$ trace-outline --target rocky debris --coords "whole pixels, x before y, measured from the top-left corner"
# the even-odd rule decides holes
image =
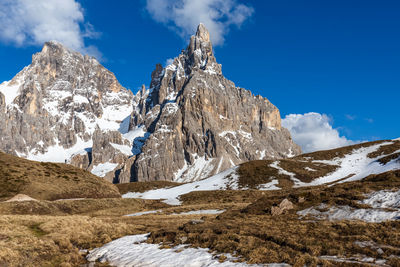
[[[158,64],[152,74],[150,86],[148,90],[141,89],[136,96],[139,104],[133,113],[130,123],[130,131],[144,126],[148,136],[143,142],[135,160],[132,165],[130,181],[168,180],[186,182],[202,179],[223,171],[233,166],[249,160],[276,158],[283,158],[299,154],[301,150],[292,140],[288,131],[281,127],[281,120],[279,110],[265,98],[259,96],[255,96],[249,91],[236,86],[222,75],[221,65],[216,62],[208,32],[204,25],[200,24],[195,35],[191,37],[188,47],[174,60],[172,64],[164,68]],[[120,182],[127,182],[126,176]]]
[[[27,195],[23,194],[18,194],[16,195],[10,199],[4,202],[14,202],[31,201],[37,201],[37,200]]]
[[[274,216],[280,215],[289,210],[293,209],[294,207],[292,202],[287,199],[285,199],[278,205],[280,206],[272,206],[271,209],[271,215]]]

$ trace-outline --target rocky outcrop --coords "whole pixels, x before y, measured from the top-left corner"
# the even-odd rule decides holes
[[[250,160],[287,157],[299,154],[301,150],[292,140],[288,131],[281,127],[280,111],[264,97],[254,95],[249,91],[237,86],[222,75],[221,66],[216,61],[207,29],[201,24],[198,28],[196,35],[191,38],[188,46],[167,68],[157,65],[151,76],[150,89],[138,91],[138,105],[131,118],[130,127],[131,132],[142,127],[148,135],[142,143],[131,168],[131,181],[169,180],[184,182],[201,179],[225,170],[233,166]],[[127,182],[125,177],[121,182]]]

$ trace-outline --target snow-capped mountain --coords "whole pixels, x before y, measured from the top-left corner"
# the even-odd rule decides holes
[[[113,74],[102,66],[96,59],[71,51],[59,43],[53,41],[45,44],[41,52],[33,55],[31,64],[18,73],[11,81],[5,82],[0,85],[0,116],[2,122],[0,126],[0,150],[30,159],[40,161],[63,162],[69,160],[73,154],[82,154],[93,150],[93,156],[98,148],[92,144],[99,144],[99,136],[106,134],[117,144],[125,144],[120,132],[127,131],[128,123],[123,124],[125,118],[128,122],[134,106],[133,94],[121,86]],[[94,156],[80,167],[87,168],[94,163],[105,162],[123,163],[127,157],[115,149],[106,153],[108,158],[98,158]]]
[[[26,67],[11,80],[0,85],[0,119],[5,122],[0,125],[0,150],[30,159],[40,161],[67,162],[75,166],[86,169],[99,176],[117,182],[160,180],[193,181],[208,177],[249,160],[289,157],[300,154],[300,149],[292,140],[288,131],[281,127],[280,111],[265,98],[253,95],[250,91],[237,87],[222,75],[221,66],[216,61],[207,29],[201,24],[186,49],[166,69],[158,64],[152,74],[150,88],[143,88],[135,95],[120,85],[113,73],[104,68],[96,59],[75,52],[54,41],[46,43],[41,51],[33,56],[31,64]]]

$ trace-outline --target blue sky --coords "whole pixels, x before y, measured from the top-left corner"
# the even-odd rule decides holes
[[[400,137],[399,101],[400,97],[400,1],[338,0],[334,1],[300,0],[261,1],[217,0],[136,0],[109,1],[99,0],[54,0],[62,10],[52,10],[55,20],[62,19],[56,23],[35,11],[28,0],[16,0],[22,10],[39,14],[30,16],[13,32],[4,32],[4,28],[13,28],[20,13],[14,10],[14,19],[7,9],[11,0],[0,3],[0,21],[2,28],[0,35],[0,81],[8,80],[31,61],[31,55],[40,50],[43,40],[66,38],[57,36],[61,31],[56,28],[53,33],[39,35],[31,25],[46,24],[63,29],[70,26],[75,32],[65,40],[75,49],[101,56],[102,63],[116,75],[121,84],[135,92],[143,84],[149,85],[151,73],[156,63],[165,63],[167,59],[177,56],[186,45],[190,33],[198,22],[203,22],[209,27],[214,41],[217,61],[222,64],[224,75],[238,86],[248,89],[267,98],[279,108],[282,116],[312,112],[327,115],[322,117],[307,116],[318,119],[318,123],[303,121],[302,127],[310,127],[309,132],[325,123],[325,128],[334,127],[347,140],[370,140]],[[169,11],[162,3],[174,6],[177,12]],[[191,7],[196,1],[199,6]],[[36,4],[45,0],[37,0]]]

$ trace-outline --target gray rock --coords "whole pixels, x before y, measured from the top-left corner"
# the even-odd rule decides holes
[[[119,129],[123,119],[130,116],[134,106],[132,93],[121,86],[111,72],[106,69],[95,59],[70,50],[56,42],[47,42],[43,47],[42,51],[32,56],[32,64],[26,67],[11,80],[0,85],[0,117],[2,122],[0,126],[0,150],[16,155],[36,160],[64,162],[68,160],[72,164],[81,168],[90,169],[92,163],[107,162],[123,163],[127,156],[110,147],[106,142],[124,143]],[[82,149],[90,149],[97,140],[102,143],[94,145],[92,156]],[[11,103],[5,104],[4,94],[8,95]],[[98,148],[103,145],[108,148],[104,151],[100,152]],[[14,99],[9,97],[15,95]]]
[[[204,178],[246,161],[259,159],[280,158],[300,154],[300,149],[292,140],[288,131],[281,127],[281,120],[279,110],[265,98],[253,95],[250,91],[237,87],[222,75],[221,66],[216,62],[208,32],[203,25],[200,25],[195,36],[191,38],[188,47],[175,59],[173,63],[165,68],[158,64],[152,74],[151,88],[145,92],[141,91],[135,96],[140,99],[138,108],[134,111],[130,124],[130,129],[144,125],[149,134],[132,167],[131,181],[169,180],[185,182]]]

